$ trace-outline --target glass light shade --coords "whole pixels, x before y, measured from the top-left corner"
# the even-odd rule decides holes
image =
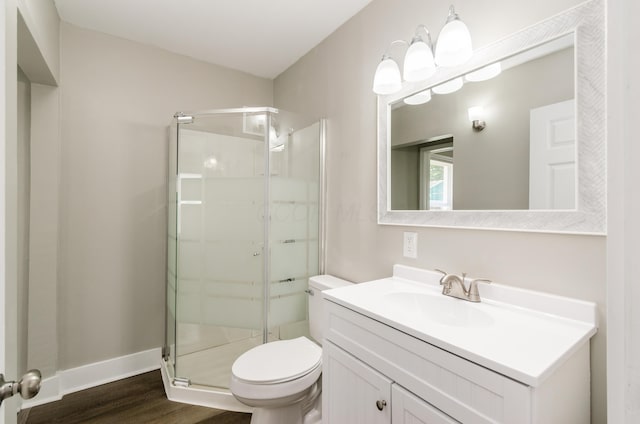
[[[381,95],[393,94],[402,88],[402,83],[400,71],[397,63],[391,57],[385,57],[379,64],[376,70],[374,78],[373,89],[374,93]]]
[[[480,121],[484,120],[484,111],[482,106],[476,106],[468,108],[468,112],[469,120],[472,121]]]
[[[427,45],[428,44],[420,39],[411,44],[406,53],[404,61],[404,80],[412,82],[421,81],[425,80],[434,74],[436,70],[433,54],[431,48]]]
[[[433,87],[432,90],[435,94],[449,94],[459,90],[463,86],[464,82],[462,77],[459,77],[452,80],[446,82],[437,86]]]
[[[439,35],[435,51],[435,62],[438,66],[451,67],[459,65],[466,62],[472,55],[472,45],[470,33],[466,25],[460,20],[456,18],[446,24],[441,31]]]
[[[431,99],[431,90],[427,89],[404,99],[404,103],[408,104],[409,105],[418,105],[426,103],[430,101]]]
[[[501,66],[500,62],[497,62],[479,69],[466,75],[465,78],[466,81],[475,82],[484,81],[493,78],[497,76],[501,73]]]

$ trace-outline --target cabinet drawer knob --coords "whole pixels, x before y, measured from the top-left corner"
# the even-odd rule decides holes
[[[387,404],[386,400],[379,400],[377,401],[376,402],[376,406],[379,411],[382,411]]]

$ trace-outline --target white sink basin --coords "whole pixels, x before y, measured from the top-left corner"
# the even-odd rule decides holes
[[[494,320],[489,314],[482,310],[480,305],[462,300],[444,296],[441,294],[429,294],[410,292],[396,292],[385,295],[385,304],[389,311],[397,316],[401,316],[406,319],[426,320],[433,321],[441,325],[461,327],[484,327],[494,324]]]
[[[584,343],[597,331],[597,308],[593,303],[510,287],[495,283],[479,286],[482,302],[475,303],[443,295],[439,281],[441,273],[396,265],[393,277],[328,290],[322,293],[326,299],[381,322],[423,341],[488,368],[535,387],[568,355]]]

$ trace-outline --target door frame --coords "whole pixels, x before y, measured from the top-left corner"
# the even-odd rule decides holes
[[[4,0],[4,7],[0,7],[0,95],[2,99],[0,109],[0,278],[0,372],[4,374],[7,380],[17,379],[17,242],[17,107],[17,0]],[[0,407],[0,424],[15,424],[17,419],[18,400],[14,397],[4,401]]]

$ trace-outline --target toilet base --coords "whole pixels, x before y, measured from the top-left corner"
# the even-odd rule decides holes
[[[299,402],[292,405],[275,408],[269,408],[259,407],[255,408],[251,420],[251,424],[303,424],[303,419],[301,407],[301,403]]]
[[[321,391],[320,384],[316,384],[302,397],[293,402],[288,402],[276,407],[268,407],[261,402],[256,402],[262,404],[258,406],[255,401],[250,403],[255,407],[252,415],[251,424],[322,424],[321,413],[322,408],[321,401]]]
[[[300,403],[286,407],[278,408],[255,408],[252,417],[250,424],[320,424],[322,423],[320,410],[315,408],[303,415],[301,404]]]

